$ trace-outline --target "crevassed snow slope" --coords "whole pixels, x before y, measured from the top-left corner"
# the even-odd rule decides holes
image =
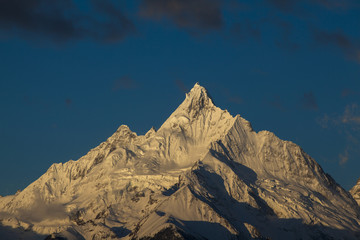
[[[255,132],[248,121],[238,115],[234,117],[214,105],[206,90],[196,83],[183,102],[158,130],[152,129],[143,136],[138,136],[126,126],[121,126],[112,136],[78,160],[52,165],[46,173],[21,192],[13,196],[0,198],[0,217],[2,225],[27,230],[43,236],[53,234],[73,239],[107,239],[112,238],[135,239],[164,238],[183,239],[250,239],[254,238],[287,239],[326,239],[330,237],[337,239],[358,239],[360,210],[351,195],[337,184],[329,175],[325,174],[319,165],[296,144],[278,139],[275,135],[267,131]]]

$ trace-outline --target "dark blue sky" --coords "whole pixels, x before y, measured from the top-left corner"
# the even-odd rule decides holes
[[[0,0],[0,150],[1,154],[0,183],[0,195],[13,194],[18,189],[22,189],[43,174],[52,163],[77,159],[111,135],[123,123],[139,134],[143,134],[153,126],[159,127],[183,100],[186,92],[197,82],[207,88],[218,106],[229,110],[232,115],[239,114],[251,122],[255,130],[268,130],[285,140],[290,140],[298,144],[307,152],[347,190],[352,186],[360,175],[360,2],[349,0],[155,0],[122,1],[102,0],[82,1],[72,0]]]

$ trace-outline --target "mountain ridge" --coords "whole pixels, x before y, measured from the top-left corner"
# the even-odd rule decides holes
[[[305,239],[333,237],[340,238],[358,239],[360,209],[353,197],[323,171],[320,165],[294,143],[281,140],[269,131],[254,132],[250,123],[239,115],[233,117],[230,113],[215,106],[206,89],[196,83],[184,100],[157,131],[153,127],[144,135],[138,135],[122,124],[112,136],[78,160],[52,165],[47,172],[17,195],[0,198],[0,218],[2,225],[25,229],[44,235],[54,234],[72,239],[105,239],[109,238],[134,239],[151,239],[158,235],[171,236],[180,239],[218,239],[223,235],[227,239],[252,239],[256,238],[289,239],[300,236]]]

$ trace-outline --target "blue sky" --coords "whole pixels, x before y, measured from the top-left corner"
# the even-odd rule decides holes
[[[197,82],[208,89],[216,105],[229,111],[234,115],[239,114],[251,122],[255,130],[270,130],[281,138],[297,143],[345,188],[349,189],[360,176],[360,2],[349,0],[147,0],[126,1],[104,0],[81,1],[77,0],[0,0],[0,108],[0,150],[1,154],[0,183],[0,195],[14,194],[17,189],[22,189],[43,174],[52,163],[78,159],[111,135],[121,124],[125,124],[139,134],[143,134],[153,126],[159,127],[183,100],[186,92]]]

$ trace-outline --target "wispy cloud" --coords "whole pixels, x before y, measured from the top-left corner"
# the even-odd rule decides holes
[[[65,103],[67,107],[71,107],[72,104],[72,100],[70,98],[66,98],[68,99],[65,99]]]
[[[140,7],[140,15],[146,18],[157,20],[160,20],[164,18],[167,18],[174,22],[178,27],[187,29],[192,30],[196,29],[199,30],[213,30],[220,29],[223,25],[223,18],[221,8],[222,0],[143,0],[143,1]]]
[[[360,127],[360,109],[358,105],[359,104],[354,103],[353,104],[347,105],[343,114],[341,118],[341,122],[345,124],[350,124],[357,127]]]
[[[133,79],[128,76],[124,76],[118,79],[113,82],[112,90],[114,91],[123,90],[128,90],[137,88],[138,86],[137,82]]]
[[[349,159],[349,152],[347,148],[344,153],[340,153],[339,156],[339,163],[340,165],[344,165]]]
[[[229,102],[237,104],[241,104],[243,103],[243,99],[239,96],[233,95],[234,96],[229,96],[228,99]]]
[[[221,86],[221,91],[224,96],[227,100],[228,102],[236,104],[240,104],[244,103],[243,99],[237,94],[234,93],[229,89],[223,86]]]
[[[345,12],[351,9],[359,9],[360,5],[358,1],[352,0],[264,0],[269,5],[285,14],[295,18],[298,23],[309,26],[309,31],[313,42],[317,43],[320,47],[327,46],[335,47],[341,50],[348,59],[360,63],[360,41],[347,33],[338,28],[334,29],[326,29],[316,26],[314,19],[318,17],[313,15],[312,9],[318,9],[327,15],[332,14],[336,14],[340,11]],[[293,50],[299,48],[300,45],[291,40],[290,36],[292,31],[291,24],[288,20],[288,18],[281,15],[277,17],[278,21],[275,23],[282,32],[280,40],[276,42],[279,47],[286,47]],[[336,23],[336,18],[334,18],[334,23]]]
[[[341,9],[344,10],[349,9],[354,3],[354,1],[352,0],[313,0],[313,2],[321,6],[330,10],[337,10]]]
[[[342,165],[346,164],[349,160],[349,159],[359,157],[360,155],[360,151],[359,147],[360,143],[360,139],[358,134],[359,132],[351,130],[345,129],[344,133],[346,137],[346,140],[347,144],[344,151],[342,151],[344,152],[339,154],[339,164]]]
[[[91,13],[86,13],[77,7],[74,0],[54,0],[50,1],[44,0],[0,0],[0,30],[9,33],[27,38],[38,37],[45,37],[57,42],[61,42],[76,39],[90,38],[99,41],[109,42],[122,40],[126,36],[135,31],[134,24],[127,18],[116,4],[111,0],[91,0],[89,4],[93,12]]]
[[[346,97],[354,95],[359,95],[360,93],[360,92],[358,92],[348,88],[344,88],[341,92],[341,97]]]
[[[316,42],[322,46],[334,46],[342,50],[345,55],[351,59],[356,61],[360,63],[360,46],[357,42],[357,41],[353,39],[342,31],[341,30],[335,31],[331,31],[323,30],[318,28],[312,27],[311,31]]]
[[[334,130],[334,129],[346,139],[346,146],[344,151],[338,155],[339,159],[339,164],[343,165],[347,163],[349,159],[353,158],[355,156],[360,156],[360,151],[359,147],[360,143],[360,107],[355,103],[346,106],[343,113],[330,116],[328,114],[324,114],[322,118],[317,118],[316,121],[322,128]]]
[[[281,111],[285,111],[286,109],[282,100],[280,97],[280,96],[277,95],[275,96],[271,99],[268,101],[267,101],[269,105]]]
[[[344,165],[349,159],[349,152],[347,148],[344,152],[344,153],[339,154],[339,163],[340,165]]]
[[[342,31],[332,32],[314,28],[313,31],[314,36],[317,41],[322,44],[332,44],[344,49],[347,49],[352,47],[352,45],[351,41]]]
[[[176,81],[175,79],[175,84],[181,92],[185,93],[189,92],[189,89],[188,89],[183,81],[179,79],[177,79]]]
[[[276,45],[279,47],[284,48],[288,50],[296,50],[299,48],[299,44],[295,42],[291,39],[291,36],[294,30],[294,28],[292,24],[288,21],[284,20],[280,18],[274,18],[269,21],[274,25],[280,30],[280,34],[277,39],[276,41]]]
[[[325,114],[321,117],[316,118],[316,120],[317,124],[321,126],[323,128],[328,128],[331,122],[332,121],[334,120],[330,118],[328,114]]]
[[[318,110],[318,105],[315,97],[313,93],[311,92],[307,92],[309,93],[304,93],[304,94],[301,99],[301,103],[302,107],[308,110]]]
[[[261,32],[259,24],[249,21],[245,21],[241,23],[235,23],[231,28],[231,34],[235,37],[240,40],[249,39],[247,38],[253,39],[259,41],[261,41]]]
[[[334,116],[330,116],[327,114],[325,114],[321,117],[316,119],[316,121],[320,126],[324,128],[328,128],[330,126],[344,126],[349,127],[354,130],[360,130],[360,108],[358,104],[357,103],[353,103],[345,106],[345,108],[342,114],[338,114]]]
[[[293,12],[297,9],[296,4],[299,2],[296,0],[264,0],[267,2],[271,5],[275,7],[284,12]]]
[[[343,10],[347,10],[348,9],[355,4],[356,1],[352,0],[264,0],[268,3],[281,11],[288,13],[300,13],[304,14],[309,6],[315,6],[323,8],[327,10],[336,11],[340,10],[339,9]]]

